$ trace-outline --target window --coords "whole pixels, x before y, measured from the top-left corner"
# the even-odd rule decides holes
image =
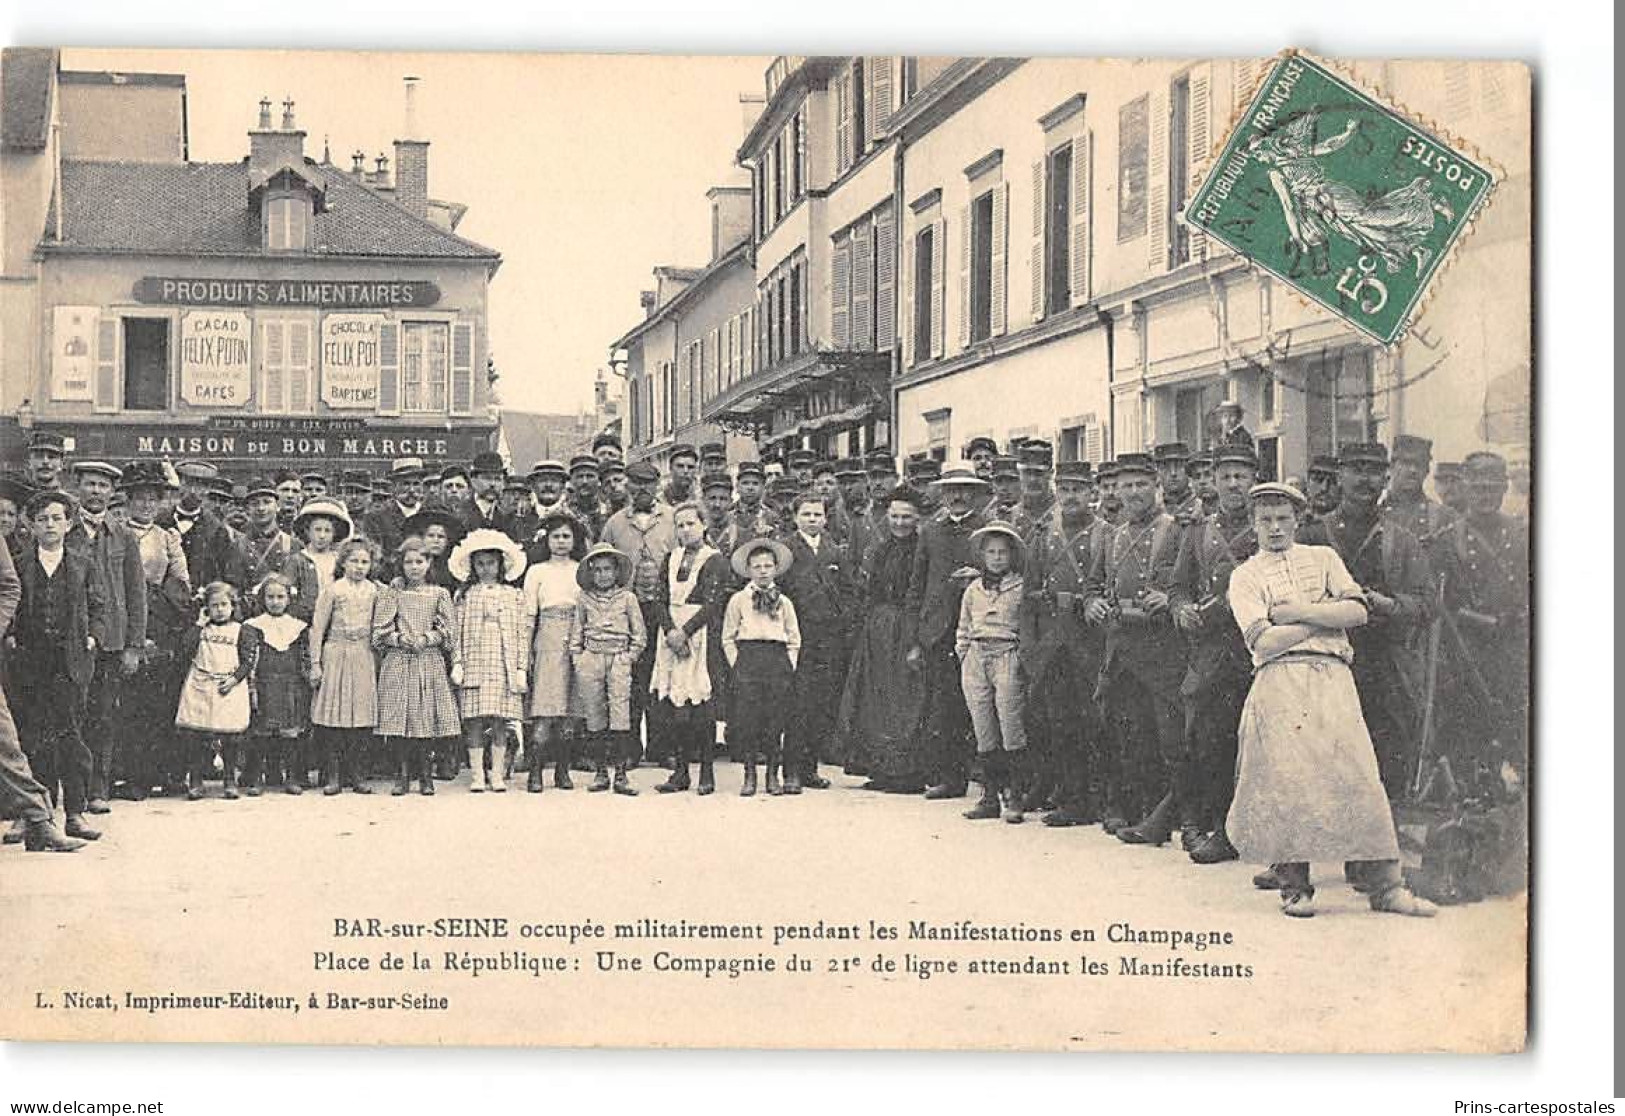
[[[1086,428],[1081,425],[1062,428],[1058,434],[1056,456],[1057,462],[1072,462],[1084,459]]]
[[[919,85],[919,76],[918,59],[914,57],[904,57],[902,61],[901,90],[900,100],[905,103],[913,98],[918,91]]]
[[[261,317],[258,322],[259,332],[258,360],[260,371],[256,409],[262,413],[310,413],[312,401],[311,381],[314,368],[313,323],[309,319]]]
[[[804,270],[804,265],[798,262],[791,267],[788,286],[788,327],[789,351],[791,355],[798,354],[802,349],[803,310],[801,302],[801,289]]]
[[[1176,79],[1171,88],[1169,131],[1169,185],[1167,213],[1156,217],[1169,222],[1169,267],[1175,267],[1191,261],[1190,230],[1181,222],[1173,222],[1172,215],[1182,210],[1189,193],[1190,168],[1189,164],[1191,87],[1189,75]]]
[[[1119,113],[1119,159],[1117,221],[1117,238],[1120,243],[1146,234],[1149,145],[1149,95],[1139,98],[1122,107]]]
[[[1069,307],[1071,300],[1071,229],[1073,144],[1067,143],[1050,152],[1046,160],[1045,286],[1045,312],[1053,314]]]
[[[1376,424],[1371,414],[1372,370],[1370,352],[1360,349],[1340,349],[1295,360],[1285,377],[1288,383],[1303,383],[1305,419],[1309,455],[1336,454],[1342,446],[1352,442],[1376,441]]]
[[[806,188],[805,161],[806,127],[806,107],[802,106],[791,119],[789,150],[792,172],[790,178],[791,204],[797,202],[805,196]]]
[[[169,323],[167,319],[155,318],[125,317],[122,321],[124,366],[123,385],[123,406],[125,410],[162,411],[169,409]]]
[[[939,462],[945,461],[951,440],[951,408],[945,408],[927,413],[923,416],[927,425],[928,454]]]
[[[921,363],[931,358],[934,346],[933,291],[936,262],[935,225],[926,225],[917,232],[915,239],[915,252],[913,282],[913,349],[914,363]]]
[[[970,239],[970,340],[974,342],[986,339],[992,332],[993,211],[993,192],[989,191],[979,196],[972,205]]]
[[[788,343],[790,282],[788,276],[781,273],[776,280],[775,320],[776,330],[776,358],[780,360],[789,355],[790,347]]]
[[[868,132],[865,99],[865,73],[864,58],[854,58],[852,65],[852,118],[851,133],[854,138],[854,151],[852,163],[861,158],[868,148]]]
[[[775,224],[782,219],[786,210],[784,162],[785,147],[782,133],[774,142],[771,161],[772,171],[772,196],[773,202],[772,215]]]
[[[406,413],[444,413],[447,409],[447,393],[449,374],[449,324],[441,322],[402,322],[402,410]]]
[[[836,138],[836,171],[837,177],[854,164],[867,148],[867,123],[865,111],[864,66],[862,58],[854,58],[850,66],[841,71],[835,79]]]
[[[303,251],[308,249],[309,242],[310,202],[302,196],[271,197],[265,204],[266,230],[266,249],[276,251]]]
[[[1259,375],[1258,381],[1260,397],[1260,421],[1266,424],[1274,423],[1276,416],[1276,386],[1274,378],[1268,369],[1262,369]]]

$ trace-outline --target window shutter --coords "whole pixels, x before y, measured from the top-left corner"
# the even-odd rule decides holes
[[[1088,303],[1091,296],[1091,238],[1092,132],[1082,132],[1074,139],[1073,146],[1071,194],[1071,219],[1069,261],[1071,302],[1074,307]]]
[[[757,316],[757,330],[759,350],[759,367],[763,369],[772,367],[774,363],[769,345],[770,339],[770,327],[771,305],[769,297],[771,286],[759,296],[756,310]]]
[[[883,352],[891,350],[895,344],[897,310],[896,257],[897,253],[895,219],[895,213],[889,201],[877,214],[875,228],[875,287],[874,304],[876,349]]]
[[[1104,460],[1104,427],[1098,423],[1090,423],[1085,430],[1084,459],[1092,464],[1098,464]]]
[[[393,321],[386,321],[381,325],[379,333],[379,373],[378,414],[383,415],[400,415],[400,323]]]
[[[873,229],[869,220],[865,219],[853,230],[852,251],[852,312],[851,316],[852,350],[871,351],[874,346],[874,252]]]
[[[313,366],[312,323],[308,321],[288,321],[286,325],[286,354],[287,408],[290,412],[304,414],[310,413],[312,409],[312,376]]]
[[[1188,166],[1187,180],[1193,196],[1197,184],[1195,176],[1205,167],[1211,155],[1211,111],[1212,63],[1202,63],[1193,68],[1189,76]],[[1191,260],[1198,261],[1207,259],[1208,241],[1206,235],[1191,227],[1189,231]]]
[[[473,408],[474,326],[470,323],[455,323],[452,328],[452,354],[450,408],[451,414],[462,416],[471,415]]]
[[[288,409],[287,377],[288,373],[288,355],[287,334],[290,323],[282,320],[269,320],[261,323],[262,384],[261,411],[269,413],[285,413]]]
[[[832,314],[831,318],[832,346],[837,352],[851,349],[851,315],[850,308],[851,296],[852,242],[845,236],[836,242],[832,263]]]
[[[1167,88],[1152,91],[1149,105],[1150,123],[1148,181],[1148,229],[1147,262],[1151,274],[1160,274],[1168,268],[1168,205],[1167,194],[1169,174],[1169,104]]]
[[[939,219],[935,222],[933,233],[932,271],[930,296],[931,312],[931,358],[941,358],[945,352],[945,281],[947,248],[945,220]]]
[[[869,134],[872,139],[878,140],[888,128],[893,108],[893,70],[895,59],[891,57],[871,57],[866,60],[865,73],[869,81],[868,97],[866,102],[870,119]]]
[[[914,316],[913,299],[922,297],[915,280],[917,232],[903,236],[902,253],[902,272],[895,280],[893,300],[896,306],[896,330],[901,342],[902,357],[905,366],[917,359],[919,354],[915,354],[912,327]]]
[[[804,104],[796,113],[795,193],[798,199],[805,195],[807,187],[807,109]]]
[[[798,344],[802,352],[811,348],[811,331],[810,270],[804,258],[797,267],[799,285],[800,313]]]
[[[1001,181],[992,191],[992,225],[990,271],[990,333],[996,336],[1006,332],[1007,322],[1008,193],[1010,184]]]
[[[1031,280],[1031,294],[1030,301],[1032,316],[1035,323],[1042,320],[1045,311],[1046,297],[1045,208],[1045,193],[1046,166],[1044,158],[1032,163],[1032,240],[1030,264]]]
[[[970,268],[972,240],[971,209],[967,205],[960,210],[961,247],[959,273],[959,306],[958,339],[960,349],[969,348],[971,333],[971,283]]]
[[[1241,59],[1234,62],[1234,83],[1232,93],[1232,107],[1234,112],[1240,112],[1247,104],[1260,78],[1260,63],[1254,59]]]
[[[852,73],[849,67],[843,69],[836,81],[836,131],[835,135],[836,165],[835,169],[837,177],[853,160],[852,114],[853,110]]]
[[[116,315],[103,315],[98,320],[96,338],[96,369],[94,385],[94,410],[98,413],[117,412],[120,408],[120,371],[122,366],[121,349],[122,336],[121,319]]]

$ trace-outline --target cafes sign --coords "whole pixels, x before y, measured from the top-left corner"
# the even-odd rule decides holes
[[[180,364],[182,397],[187,404],[196,407],[241,407],[247,404],[251,389],[250,341],[251,329],[248,315],[241,311],[192,311],[182,315]]]
[[[134,283],[133,298],[143,304],[219,307],[296,307],[330,309],[393,309],[434,306],[442,295],[436,283],[423,280],[393,279],[276,279],[270,280],[164,276],[144,276]]]

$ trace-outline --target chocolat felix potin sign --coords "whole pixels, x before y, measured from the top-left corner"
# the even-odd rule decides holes
[[[171,276],[146,276],[137,280],[132,291],[135,301],[145,304],[227,307],[292,307],[350,309],[391,309],[436,306],[442,292],[434,282],[411,279],[242,279]]]
[[[324,314],[321,324],[322,399],[330,409],[377,409],[380,363],[380,334],[384,321],[384,314]]]
[[[192,311],[182,315],[180,325],[180,379],[182,400],[193,407],[242,407],[249,401],[252,381],[251,350],[252,329],[248,314],[241,311]]]

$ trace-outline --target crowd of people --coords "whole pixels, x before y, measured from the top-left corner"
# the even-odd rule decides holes
[[[672,447],[664,474],[602,435],[587,453],[513,474],[495,452],[452,464],[397,459],[381,484],[365,472],[295,472],[235,484],[209,463],[67,461],[59,438],[35,435],[25,476],[0,476],[0,617],[6,624],[3,682],[29,764],[0,759],[15,823],[6,840],[65,850],[100,836],[89,817],[153,794],[256,796],[268,790],[368,793],[381,775],[395,794],[429,794],[468,768],[468,792],[505,792],[517,769],[531,793],[590,772],[589,790],[636,795],[629,772],[642,762],[668,768],[658,792],[714,794],[719,760],[739,763],[738,794],[794,795],[827,788],[837,766],[871,792],[956,801],[979,789],[965,819],[1100,827],[1130,845],[1179,844],[1196,865],[1246,858],[1270,866],[1254,883],[1280,891],[1288,915],[1313,914],[1308,862],[1338,859],[1375,910],[1432,914],[1399,878],[1392,800],[1517,786],[1525,769],[1529,624],[1527,525],[1505,512],[1507,462],[1488,450],[1433,466],[1430,442],[1410,435],[1313,459],[1306,483],[1261,481],[1252,437],[1230,422],[1204,452],[1174,442],[1098,464],[1054,460],[1048,442],[973,439],[953,466],[915,455],[899,476],[890,450],[832,461],[795,449],[781,462],[729,461],[722,444]]]

